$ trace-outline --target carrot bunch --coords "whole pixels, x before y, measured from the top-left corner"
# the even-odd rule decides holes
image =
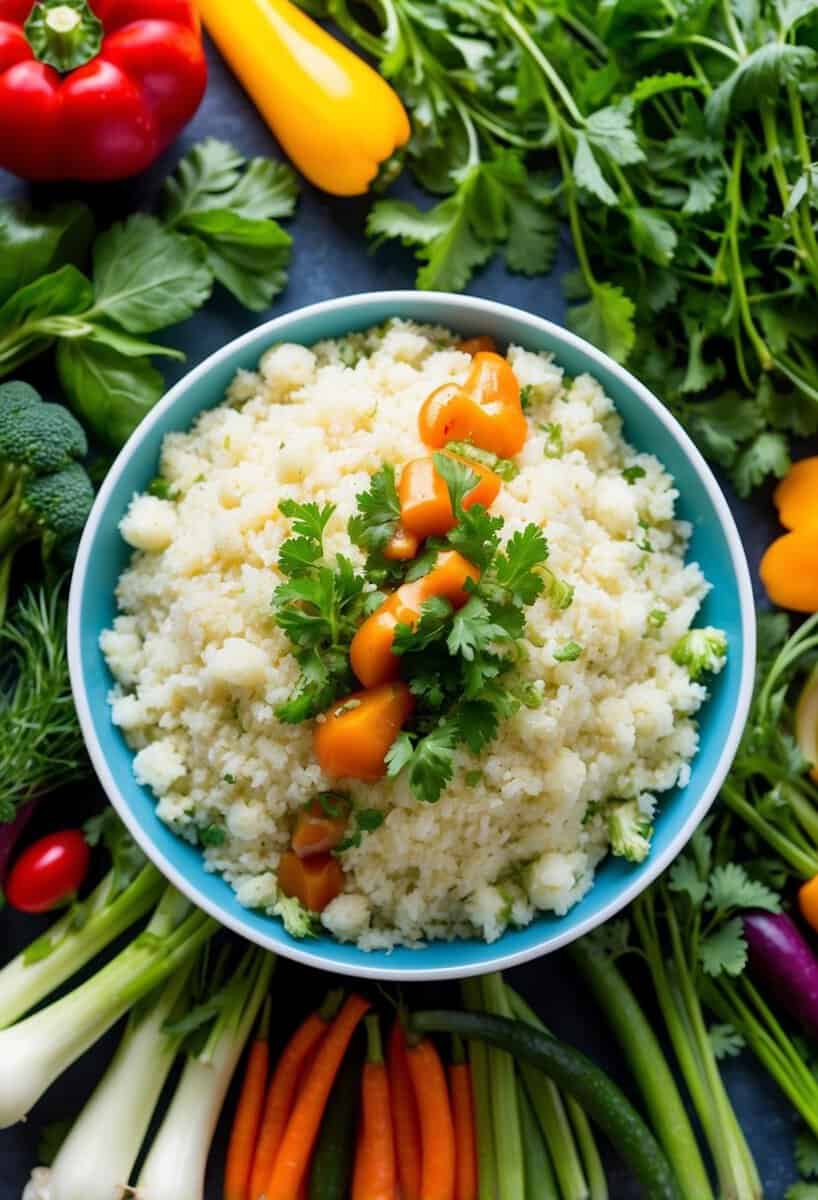
[[[760,570],[762,580],[770,598],[776,605],[796,611],[809,613],[818,611],[818,456],[804,459],[794,464],[775,490],[774,499],[781,523],[788,531],[770,545],[762,558]]]
[[[471,1072],[456,1038],[453,1062],[446,1072],[434,1043],[427,1037],[408,1045],[400,1017],[394,1021],[385,1055],[377,1015],[368,1014],[369,1002],[354,993],[343,1002],[341,992],[330,992],[321,1009],[309,1016],[291,1037],[270,1073],[268,1004],[249,1055],[230,1139],[223,1191],[223,1200],[305,1200],[315,1194],[358,1200],[477,1200],[478,1188]],[[357,1133],[348,1174],[333,1181],[322,1175],[316,1192],[322,1148],[345,1077],[350,1078],[350,1067],[355,1071],[356,1109],[349,1130]],[[360,1022],[365,1018],[368,1052],[362,1070],[357,1052],[350,1045]]]

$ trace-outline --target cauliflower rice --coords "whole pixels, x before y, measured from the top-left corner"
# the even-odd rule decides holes
[[[576,590],[570,607],[556,612],[542,596],[528,610],[521,673],[541,695],[538,707],[520,707],[479,760],[459,750],[455,777],[436,805],[419,803],[403,778],[350,786],[352,795],[386,815],[382,825],[344,854],[345,890],[322,914],[324,927],[368,950],[464,935],[494,940],[508,924],[526,925],[540,909],[562,915],[590,889],[596,865],[609,850],[609,802],[629,797],[649,819],[659,792],[686,782],[697,745],[696,713],[707,693],[670,655],[709,590],[697,564],[684,562],[690,527],[674,519],[675,485],[658,460],[627,445],[613,404],[590,375],[568,380],[550,356],[511,346],[507,356],[529,401],[530,430],[515,480],[505,484],[491,509],[505,518],[504,539],[531,521],[543,527],[550,547],[549,567]],[[395,320],[385,326],[311,347],[277,344],[263,356],[257,373],[239,372],[223,405],[202,415],[191,432],[166,436],[160,465],[172,497],[135,496],[120,530],[135,553],[116,590],[121,613],[100,641],[115,682],[110,697],[112,717],[135,752],[134,773],[156,795],[158,815],[182,837],[202,843],[207,867],[230,881],[242,905],[274,912],[279,901],[275,872],[298,810],[330,784],[313,753],[312,724],[283,725],[273,712],[291,693],[299,672],[286,637],[273,621],[272,594],[281,579],[276,556],[291,527],[277,507],[284,497],[336,504],[325,538],[327,555],[342,552],[359,565],[363,558],[346,533],[357,499],[384,460],[400,466],[426,452],[417,432],[417,410],[432,388],[464,378],[471,362],[448,331]],[[583,648],[576,661],[558,662],[554,651],[572,641]]]

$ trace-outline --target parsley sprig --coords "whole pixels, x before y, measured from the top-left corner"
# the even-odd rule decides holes
[[[318,714],[340,696],[352,690],[356,685],[349,666],[348,650],[350,642],[372,599],[365,591],[365,577],[355,571],[349,559],[339,553],[332,564],[325,559],[323,541],[326,527],[336,506],[283,500],[279,506],[281,513],[292,520],[293,535],[281,545],[278,563],[280,571],[289,578],[276,588],[273,599],[276,623],[290,639],[301,673],[292,697],[276,709],[277,719],[290,723],[298,723]]]
[[[480,583],[470,585],[468,601],[457,611],[446,599],[432,598],[424,603],[417,626],[398,625],[393,648],[402,658],[401,673],[418,701],[412,728],[401,732],[386,758],[391,778],[406,770],[413,793],[424,802],[435,802],[453,777],[456,752],[461,747],[478,756],[496,736],[500,721],[529,700],[522,681],[511,680],[510,673],[517,662],[517,644],[525,629],[524,609],[545,591],[547,582],[541,570],[548,556],[548,545],[540,528],[532,523],[514,534],[501,549],[502,518],[489,515],[480,504],[464,510],[462,501],[478,480],[469,466],[437,453],[434,466],[446,483],[457,523],[445,538],[435,540],[427,552],[426,571],[440,551],[453,548],[481,569]]]

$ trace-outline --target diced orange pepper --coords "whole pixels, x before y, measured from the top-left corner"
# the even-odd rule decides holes
[[[464,586],[469,579],[476,583],[480,577],[480,571],[456,551],[447,551],[440,554],[434,567],[427,575],[411,583],[404,584],[388,597],[361,625],[352,639],[350,650],[350,663],[355,674],[364,686],[370,688],[389,680],[397,679],[401,660],[391,652],[395,630],[399,623],[414,627],[420,619],[422,603],[436,595],[446,599],[457,609],[469,598]]]
[[[522,410],[518,380],[506,359],[494,353],[480,352],[475,355],[468,375],[462,386],[455,384],[445,384],[433,391],[420,409],[419,428],[421,439],[432,448],[440,448],[450,441],[468,441],[503,458],[512,457],[522,449],[527,435],[527,421]]]
[[[410,560],[416,556],[420,545],[420,539],[416,534],[411,532],[400,523],[384,549],[383,554],[388,560],[401,561]]]
[[[818,529],[818,456],[812,456],[794,463],[776,488],[773,497],[782,525],[791,530],[802,529]]]
[[[322,912],[333,899],[342,891],[344,883],[344,872],[337,860],[329,854],[318,855],[305,859],[299,858],[293,851],[288,851],[280,859],[278,871],[278,884],[284,895],[297,899],[310,912]]]
[[[293,851],[300,858],[307,858],[319,854],[324,854],[334,849],[345,838],[350,807],[349,802],[341,795],[335,798],[334,806],[338,809],[337,815],[330,815],[328,808],[332,802],[328,799],[324,804],[318,796],[299,812],[291,841]]]
[[[496,352],[496,344],[493,338],[489,335],[479,335],[462,340],[456,344],[456,349],[473,356],[481,352]]]
[[[455,526],[455,520],[446,483],[435,468],[433,457],[411,460],[403,469],[398,486],[402,525],[420,538],[442,536]],[[441,452],[467,466],[479,477],[479,481],[463,500],[463,508],[467,509],[476,503],[488,508],[498,494],[502,484],[501,478],[488,468],[447,451]]]
[[[398,680],[357,692],[336,703],[314,725],[314,749],[322,771],[334,778],[353,778],[369,781],[377,780],[386,773],[385,756],[414,707],[414,699],[407,685]]]
[[[788,533],[776,539],[768,548],[762,558],[760,566],[760,575],[769,596],[773,603],[781,607],[800,612],[811,613],[818,611],[818,527],[811,529],[799,529]]]

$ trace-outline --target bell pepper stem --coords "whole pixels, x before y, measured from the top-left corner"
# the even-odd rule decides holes
[[[50,66],[63,73],[72,71],[92,60],[99,53],[102,43],[103,27],[86,0],[42,0],[33,7],[24,29],[26,37],[36,58],[41,62]]]

